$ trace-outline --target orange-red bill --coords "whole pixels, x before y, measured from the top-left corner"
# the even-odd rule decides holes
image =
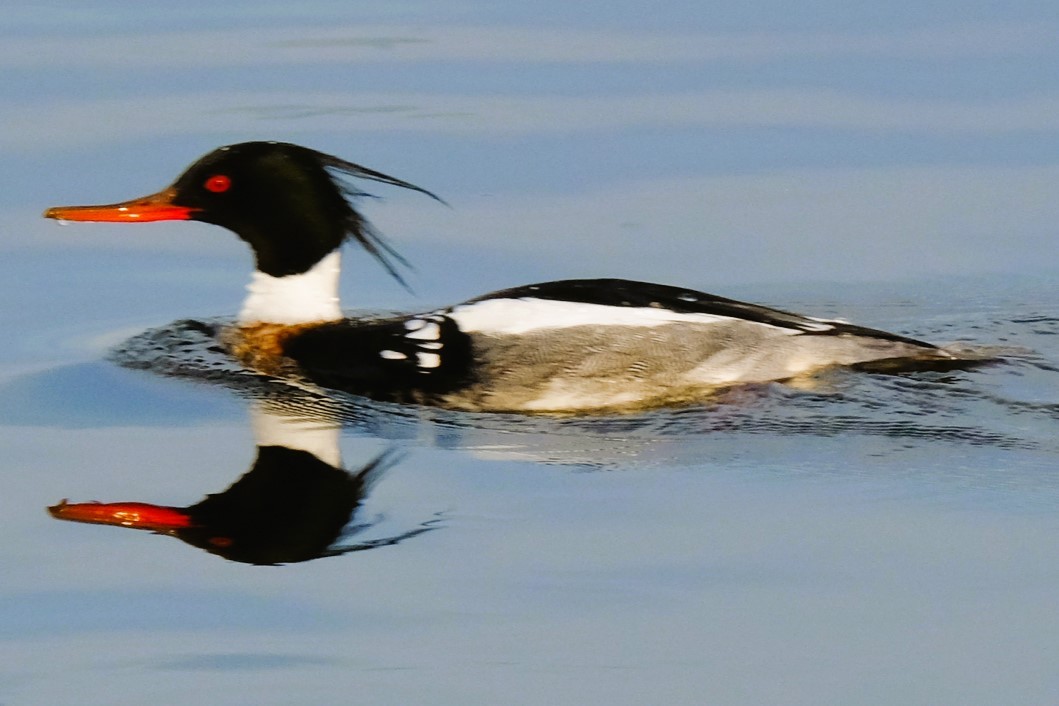
[[[107,205],[63,206],[50,208],[43,213],[44,217],[67,221],[139,222],[146,222],[170,220],[189,220],[196,209],[174,204],[175,190],[167,189],[162,192],[120,203]]]
[[[48,508],[49,514],[58,519],[88,523],[122,526],[161,532],[189,527],[192,523],[186,511],[177,508],[134,502],[106,503],[95,502],[81,503],[69,503],[64,499],[57,504]]]

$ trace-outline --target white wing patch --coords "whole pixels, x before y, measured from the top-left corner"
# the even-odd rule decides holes
[[[434,341],[438,339],[440,335],[440,327],[437,323],[431,322],[423,322],[423,325],[414,330],[410,330],[404,337],[411,339]]]
[[[555,329],[579,326],[610,326],[653,327],[674,323],[701,324],[729,323],[740,320],[727,316],[697,313],[682,313],[659,307],[626,307],[531,298],[491,299],[454,307],[448,314],[463,332],[508,335],[516,335],[542,329]],[[791,335],[799,334],[800,330],[757,323]]]
[[[430,353],[420,352],[416,354],[417,359],[417,363],[420,368],[436,368],[440,366],[441,362],[441,356],[436,353]]]
[[[419,373],[427,374],[440,367],[442,362],[441,352],[443,348],[441,324],[444,320],[444,316],[438,313],[431,313],[407,319],[403,324],[405,331],[403,338],[413,347],[415,362]],[[379,353],[383,359],[398,360],[408,359],[410,355],[398,351],[384,350]]]

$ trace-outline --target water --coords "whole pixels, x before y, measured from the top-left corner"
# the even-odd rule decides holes
[[[366,11],[339,2],[125,7],[106,2],[6,8],[0,54],[5,188],[0,196],[0,309],[9,334],[0,350],[0,448],[4,448],[0,703],[327,704],[578,704],[1053,703],[1059,691],[1057,652],[1059,335],[1055,111],[1053,20],[1017,4],[967,17],[939,4],[868,8],[602,4],[544,7],[401,3]],[[195,157],[220,144],[247,139],[288,139],[349,158],[438,192],[452,207],[388,190],[364,210],[416,268],[407,293],[350,248],[342,288],[347,307],[421,311],[506,286],[566,277],[615,276],[661,281],[926,338],[1000,347],[1004,362],[970,371],[887,376],[829,373],[804,385],[735,389],[714,403],[613,418],[533,418],[405,408],[276,388],[221,365],[133,369],[113,360],[123,341],[180,319],[229,316],[238,309],[250,262],[236,239],[202,224],[56,226],[38,216],[47,205],[118,201],[158,190]],[[265,503],[288,529],[251,557],[231,527],[198,538],[56,521],[46,511],[63,499],[193,508],[210,496],[243,514]],[[255,448],[263,433],[342,458],[298,474],[302,503]],[[383,453],[389,461],[355,493],[356,473]]]

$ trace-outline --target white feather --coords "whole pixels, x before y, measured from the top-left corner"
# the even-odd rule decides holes
[[[412,339],[431,340],[436,340],[440,335],[440,328],[438,324],[431,322],[420,327],[405,334],[406,338]]]
[[[426,353],[420,352],[416,354],[418,366],[422,368],[435,368],[440,366],[441,362],[441,358],[439,354],[433,353]]]

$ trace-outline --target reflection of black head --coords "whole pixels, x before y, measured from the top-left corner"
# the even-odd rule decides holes
[[[329,465],[308,452],[277,446],[261,446],[252,469],[224,491],[210,496],[186,509],[191,525],[171,533],[184,541],[231,560],[255,564],[278,564],[304,561],[322,556],[339,536],[363,498],[373,478],[388,467],[385,456],[375,459],[355,475]]]
[[[374,481],[393,465],[397,456],[387,451],[354,473],[328,464],[308,452],[280,446],[259,446],[257,458],[252,468],[225,491],[207,496],[203,501],[186,508],[153,505],[139,502],[100,503],[69,503],[64,500],[48,510],[57,519],[141,529],[172,536],[230,560],[259,565],[274,565],[297,562],[391,545],[435,528],[436,519],[397,535],[371,539],[352,544],[342,541],[371,526],[370,522],[350,526],[355,513]]]

